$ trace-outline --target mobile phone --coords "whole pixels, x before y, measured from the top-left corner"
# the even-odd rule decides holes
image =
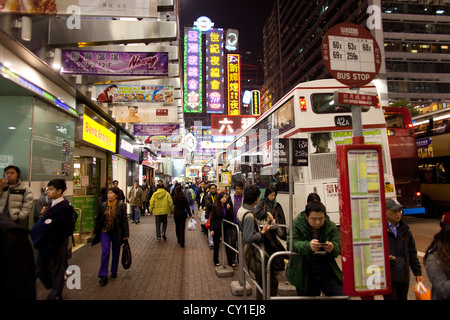
[[[324,246],[328,246],[328,244],[326,243],[318,243],[319,245]]]

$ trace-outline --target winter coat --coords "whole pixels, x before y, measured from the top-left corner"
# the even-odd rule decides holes
[[[210,230],[216,232],[221,235],[222,221],[224,219],[233,222],[233,207],[230,199],[227,199],[227,201],[224,206],[225,208],[225,215],[223,214],[223,210],[219,203],[217,203],[213,207],[210,218]],[[230,225],[225,223],[224,228],[224,230],[227,231]],[[226,208],[229,203],[231,208],[227,209]],[[217,209],[217,208],[219,205],[219,213]]]
[[[205,208],[205,218],[208,219],[210,215],[213,210],[215,204],[216,204],[218,196],[218,195],[217,191],[213,196],[211,193],[207,193],[203,198],[203,205]]]
[[[179,197],[176,196],[172,197],[174,208],[174,217],[177,218],[186,218],[188,213],[189,213],[190,216],[192,214],[186,198],[182,195]]]
[[[118,235],[118,242],[120,246],[123,242],[123,238],[129,237],[129,226],[127,216],[127,210],[126,205],[123,201],[117,200],[116,208],[113,226],[110,232]],[[107,209],[107,202],[102,202],[95,223],[94,232],[95,236],[92,245],[98,244],[101,240],[101,235],[102,231],[105,221],[105,213]]]
[[[135,190],[136,190],[133,186],[133,188],[131,188],[128,194],[128,199],[130,206],[141,206],[144,200],[144,194],[143,190],[139,187],[137,188],[136,196],[135,194]]]
[[[408,225],[401,220],[397,229],[397,238],[394,234],[389,226],[387,226],[389,243],[389,255],[395,256],[396,259],[390,260],[391,282],[395,283],[409,283],[410,279],[410,267],[415,277],[422,275],[420,263],[417,257],[417,251],[412,234]]]
[[[426,261],[426,268],[427,274],[432,284],[431,293],[431,300],[450,300],[450,270],[436,255],[434,251],[428,254]]]
[[[293,235],[293,246],[292,251],[301,254],[292,256],[291,260],[288,265],[286,271],[286,276],[290,283],[303,291],[306,291],[308,284],[308,274],[311,258],[313,252],[310,247],[310,241],[311,239],[309,227],[307,225],[307,221],[304,213],[300,213],[294,220],[292,229]],[[328,219],[325,219],[324,225],[320,230],[320,242],[324,242],[329,241],[333,243],[334,249],[332,253],[326,253],[332,272],[342,281],[342,272],[337,264],[335,258],[339,256],[341,252],[340,234],[335,223]],[[289,247],[289,242],[287,244]]]
[[[259,230],[255,228],[255,224],[254,215],[250,214],[244,215],[249,211],[254,213],[254,209],[247,204],[243,204],[239,209],[237,213],[237,218],[239,226],[242,231],[244,243],[248,245],[254,242],[257,243],[261,243],[263,240],[263,234]],[[245,215],[245,220],[244,218]]]
[[[26,219],[31,212],[33,207],[33,197],[31,189],[27,184],[19,180],[17,184],[13,186],[8,186],[1,190],[0,191],[0,214],[5,212],[6,203],[8,203],[9,215],[13,221],[19,222],[22,220]]]
[[[154,210],[154,214],[157,215],[165,215],[170,213],[174,211],[173,201],[169,193],[163,188],[159,188],[153,195],[150,201],[149,212],[150,210],[150,212]]]
[[[74,227],[73,212],[73,208],[67,200],[63,200],[48,209],[44,215],[33,227],[30,232],[30,235],[33,242],[34,248],[39,250],[40,255],[43,257],[50,257],[58,254],[59,250],[67,238],[73,234]]]

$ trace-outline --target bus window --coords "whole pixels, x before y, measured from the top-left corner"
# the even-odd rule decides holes
[[[385,117],[386,123],[387,128],[405,128],[405,126],[403,116],[401,113],[385,113]]]
[[[338,105],[334,103],[334,93],[315,93],[311,95],[311,99],[313,112],[318,114],[335,113],[342,113],[351,112],[351,106],[347,105]],[[366,112],[370,109],[367,107],[361,107],[362,112]]]
[[[273,129],[278,130],[280,134],[285,132],[290,129],[294,127],[294,103],[293,98],[290,98],[284,105],[274,112],[273,116],[272,117],[273,125]]]

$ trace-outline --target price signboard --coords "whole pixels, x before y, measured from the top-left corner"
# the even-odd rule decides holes
[[[369,31],[358,25],[350,23],[341,23],[331,28],[324,37],[322,44],[322,55],[325,66],[333,77],[340,82],[350,87],[361,87],[371,82],[377,75],[380,69],[382,60],[380,49],[376,41]]]

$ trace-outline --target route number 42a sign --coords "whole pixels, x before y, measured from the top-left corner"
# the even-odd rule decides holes
[[[369,31],[358,25],[350,23],[343,23],[335,26],[330,29],[325,36],[322,43],[322,55],[325,66],[333,77],[340,82],[350,87],[361,87],[371,82],[377,75],[380,69],[382,60],[380,49],[376,41]]]

